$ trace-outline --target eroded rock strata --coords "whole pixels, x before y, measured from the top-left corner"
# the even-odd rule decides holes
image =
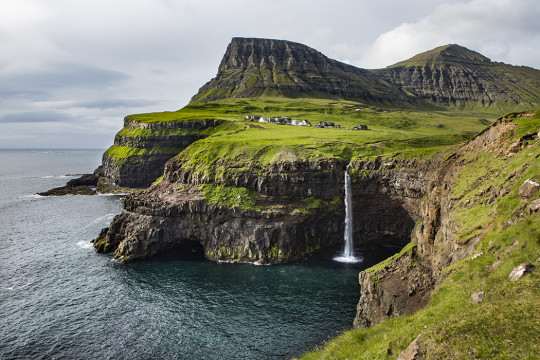
[[[159,177],[163,174],[163,168],[166,162],[191,144],[206,137],[202,130],[219,126],[222,122],[218,120],[206,120],[178,121],[147,123],[135,121],[127,117],[124,121],[124,129],[115,136],[114,145],[103,156],[100,176],[103,178],[97,189],[107,190],[107,188],[116,186],[134,188],[145,188],[149,186]],[[123,151],[115,151],[120,148]]]
[[[239,207],[229,207],[218,204],[208,204],[198,186],[208,181],[182,169],[181,165],[172,160],[167,164],[163,182],[149,189],[130,195],[124,201],[125,211],[114,219],[110,227],[104,230],[94,242],[95,247],[101,252],[115,252],[115,256],[120,259],[144,258],[176,247],[186,241],[200,243],[206,257],[213,260],[243,262],[275,263],[292,261],[341,241],[343,230],[343,208],[339,200],[342,187],[339,183],[344,165],[340,160],[306,163],[274,165],[261,174],[254,170],[243,170],[230,180],[233,184],[258,192],[254,209],[243,209]],[[303,200],[310,189],[325,204],[324,209],[304,209]]]
[[[201,245],[207,258],[214,260],[269,263],[287,262],[301,258],[322,248],[342,242],[344,213],[343,188],[345,162],[335,159],[322,159],[317,161],[273,164],[264,170],[243,168],[221,180],[220,186],[244,187],[258,194],[255,209],[231,208],[217,204],[208,204],[198,186],[213,180],[183,168],[182,164],[173,159],[167,163],[163,182],[153,188],[130,195],[124,201],[125,210],[94,242],[97,249],[103,252],[115,252],[116,258],[129,259],[148,257],[175,247],[183,242],[192,241]],[[380,158],[370,162],[352,162],[350,170],[354,177],[353,189],[355,233],[355,242],[405,245],[419,215],[418,210],[425,183],[422,162]],[[316,202],[317,206],[306,205],[306,198]]]

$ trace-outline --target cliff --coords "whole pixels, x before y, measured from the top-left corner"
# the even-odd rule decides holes
[[[130,195],[124,201],[124,213],[116,217],[94,242],[94,246],[101,252],[114,252],[116,258],[124,260],[147,257],[191,243],[203,252],[208,259],[223,261],[269,263],[287,262],[298,259],[340,241],[343,228],[343,212],[339,196],[342,186],[338,186],[344,164],[338,161],[323,161],[303,163],[278,163],[269,167],[261,174],[254,170],[239,172],[228,182],[217,184],[209,179],[182,169],[182,162],[168,161],[163,179],[160,183],[147,190]],[[305,199],[303,192],[310,186],[324,196],[317,199]]]
[[[221,125],[222,121],[213,119],[197,120],[150,122],[137,121],[133,116],[124,119],[124,128],[115,136],[114,143],[103,155],[102,166],[97,172],[100,177],[98,184],[98,190],[106,192],[117,187],[124,188],[145,188],[150,186],[156,179],[162,175],[164,166],[167,161],[193,143],[208,136],[214,129]]]
[[[412,242],[398,254],[359,274],[361,295],[354,324],[356,329],[329,343],[324,350],[310,354],[305,358],[334,357],[336,348],[347,349],[345,357],[360,354],[372,358],[383,358],[394,355],[423,359],[480,357],[484,358],[529,357],[539,349],[527,329],[539,320],[534,305],[540,298],[538,291],[539,274],[535,269],[540,251],[538,240],[540,225],[538,218],[540,211],[538,167],[540,163],[540,113],[535,111],[505,116],[463,145],[429,160],[432,170],[426,173],[425,196],[421,202],[419,219],[412,234]],[[359,337],[365,340],[360,343],[354,340]]]

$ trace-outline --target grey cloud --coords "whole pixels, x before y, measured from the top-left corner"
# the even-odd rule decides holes
[[[101,88],[128,80],[130,76],[123,72],[76,64],[59,64],[52,67],[41,70],[15,74],[6,74],[0,78],[4,84],[10,84],[11,92],[22,91],[29,92],[36,88],[46,88],[50,89],[55,88]]]
[[[37,112],[29,112],[11,113],[0,117],[0,123],[32,123],[55,122],[61,122],[65,123],[69,122],[73,122],[77,120],[77,118],[71,115],[63,113],[55,112],[35,111]]]
[[[70,106],[79,107],[91,109],[102,109],[125,108],[133,108],[149,106],[155,105],[161,103],[158,101],[154,101],[143,99],[97,99],[99,100],[86,101],[78,102]]]

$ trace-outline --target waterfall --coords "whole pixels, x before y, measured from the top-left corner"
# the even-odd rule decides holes
[[[345,217],[344,246],[343,252],[341,255],[334,258],[335,261],[353,263],[359,262],[363,260],[361,257],[354,257],[353,230],[353,220],[352,203],[351,180],[348,171],[350,165],[347,165],[345,172],[345,197],[344,201],[345,205]]]

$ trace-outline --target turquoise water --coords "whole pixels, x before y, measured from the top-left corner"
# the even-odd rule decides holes
[[[120,196],[85,196],[39,197],[33,196],[36,192],[63,185],[71,178],[63,174],[91,172],[100,162],[102,151],[16,151],[0,150],[0,157],[0,340],[0,359],[265,359],[281,359],[299,355],[352,325],[359,294],[357,275],[359,270],[392,253],[396,249],[355,249],[366,261],[361,264],[343,264],[331,260],[341,251],[342,246],[293,264],[276,266],[258,266],[246,264],[223,264],[206,261],[199,253],[181,257],[158,258],[126,264],[113,261],[110,256],[95,253],[89,241],[122,210]]]

